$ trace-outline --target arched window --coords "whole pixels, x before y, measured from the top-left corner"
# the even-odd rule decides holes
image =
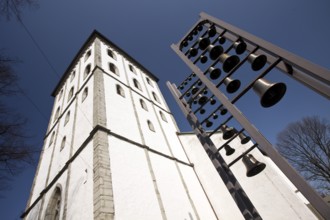
[[[146,79],[147,83],[151,86],[153,86],[151,81],[147,76]]]
[[[91,50],[88,50],[85,55],[85,62],[91,55]]]
[[[112,50],[110,49],[108,49],[107,52],[107,54],[115,60],[116,60],[116,56]]]
[[[54,117],[54,123],[56,121],[59,116],[60,110],[60,106],[59,106],[56,111]]]
[[[66,136],[64,136],[61,143],[60,150],[61,152],[64,148],[66,143]]]
[[[129,63],[129,67],[130,71],[136,74],[135,68],[130,64]]]
[[[68,122],[70,118],[70,111],[68,111],[65,118],[64,125],[65,126]]]
[[[88,87],[86,87],[83,92],[82,95],[82,102],[85,100],[88,95]]]
[[[56,187],[48,203],[47,208],[45,214],[45,220],[58,220],[60,219],[61,203],[61,189],[58,187]]]
[[[72,99],[74,92],[74,87],[71,87],[71,88],[68,95],[68,102]]]
[[[155,130],[154,126],[151,121],[147,120],[148,125],[149,129],[150,130],[154,132],[155,132]]]
[[[163,121],[167,122],[167,120],[164,113],[161,111],[159,111],[161,117]]]
[[[148,109],[146,103],[141,99],[140,98],[140,104],[141,106],[144,110],[148,111]]]
[[[133,79],[134,86],[140,90],[142,91],[142,89],[140,83],[135,79]]]
[[[117,67],[112,63],[109,63],[109,67],[110,71],[114,73],[119,76],[119,72]]]
[[[157,95],[153,92],[152,93],[154,100],[158,102],[159,104],[160,102],[160,101]]]
[[[53,131],[50,138],[49,145],[50,146],[54,141],[55,135],[55,131]]]
[[[91,64],[88,64],[85,69],[84,73],[84,77],[82,78],[86,79],[89,74],[91,70]]]
[[[70,82],[72,82],[75,77],[75,73],[77,72],[73,71],[70,76]]]
[[[125,97],[125,94],[123,88],[119,85],[117,83],[116,88],[116,90],[117,94],[122,95],[120,96]]]

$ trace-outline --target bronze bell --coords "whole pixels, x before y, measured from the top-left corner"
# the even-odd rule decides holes
[[[221,70],[218,68],[211,67],[207,70],[210,72],[210,78],[213,80],[215,80],[219,78],[221,74]]]
[[[203,84],[202,81],[198,81],[197,85],[200,86]]]
[[[218,117],[218,115],[214,113],[212,115],[213,119],[217,119]]]
[[[178,88],[181,90],[185,89],[184,88],[184,86],[182,85]]]
[[[191,92],[192,94],[196,94],[199,90],[199,88],[194,86],[193,85]]]
[[[198,103],[196,99],[195,101],[194,99],[193,104],[197,104]]]
[[[198,96],[198,104],[202,105],[206,103],[208,99],[207,97],[200,94]]]
[[[183,48],[184,47],[187,47],[188,45],[188,43],[185,39],[182,43]]]
[[[235,133],[235,129],[232,127],[228,128],[227,125],[222,125],[221,128],[220,128],[223,134],[223,139],[226,140],[230,139]]]
[[[253,89],[260,97],[260,103],[264,108],[270,107],[274,105],[281,100],[281,99],[284,95],[286,91],[286,85],[283,83],[271,83],[267,80],[262,78],[259,78],[253,85]]]
[[[223,52],[223,47],[219,45],[215,46],[211,44],[212,45],[209,45],[207,49],[209,53],[210,59],[214,60],[218,58]]]
[[[198,53],[198,50],[195,48],[190,48],[189,50],[189,54],[191,57],[195,57]]]
[[[202,50],[205,50],[210,44],[210,39],[208,38],[204,38],[200,37],[198,41],[199,48]]]
[[[229,146],[231,145],[226,144],[224,147],[224,148],[226,152],[226,156],[232,155],[235,151],[236,150],[231,147]]]
[[[198,30],[196,29],[193,30],[193,35],[198,35]]]
[[[234,93],[239,89],[241,84],[240,82],[241,81],[236,79],[234,80],[229,77],[226,77],[224,81],[224,83],[227,87],[226,86],[226,91],[229,93]]]
[[[205,109],[201,108],[203,109],[200,109],[200,114],[204,114],[205,113]]]
[[[220,55],[220,60],[223,64],[223,70],[228,73],[231,70],[238,64],[240,60],[238,56],[234,55],[231,55],[224,53]]]
[[[212,105],[216,104],[216,100],[212,98],[210,98],[210,104]]]
[[[206,89],[204,89],[203,92],[204,95],[208,94],[208,90]]]
[[[201,56],[200,57],[200,62],[203,64],[207,62],[208,58],[207,56],[203,55]]]
[[[212,26],[208,29],[207,33],[208,32],[209,37],[211,37],[215,36],[217,32],[216,33],[216,28],[213,26]]]
[[[244,133],[240,133],[239,136],[239,137],[241,140],[241,144],[245,144],[249,142],[251,139],[250,137],[245,135]]]
[[[198,31],[202,31],[203,29],[203,25],[198,25],[197,28]]]
[[[228,110],[222,107],[220,109],[220,113],[221,115],[225,115],[226,114]]]
[[[224,44],[226,42],[226,38],[221,36],[219,36],[218,39],[217,39],[220,44]]]
[[[266,165],[266,164],[260,162],[253,157],[253,155],[249,154],[248,155],[244,155],[242,159],[243,162],[246,167],[247,171],[246,175],[248,176],[246,177],[251,177],[256,175],[258,174],[265,169]]]
[[[248,60],[251,64],[251,66],[252,70],[257,71],[263,68],[264,66],[267,62],[267,56],[265,55],[261,55],[251,54],[248,56]]]
[[[206,120],[205,124],[206,122],[206,125],[207,129],[208,128],[212,126],[213,124],[214,123],[208,120]]]
[[[192,94],[189,92],[188,92],[186,93],[186,97],[188,97]]]
[[[236,41],[238,42],[235,42],[233,46],[235,49],[236,54],[239,54],[237,55],[244,53],[245,49],[246,51],[247,46],[245,42],[241,41]]]
[[[191,35],[189,35],[188,38],[189,41],[192,41],[193,40],[193,36]]]

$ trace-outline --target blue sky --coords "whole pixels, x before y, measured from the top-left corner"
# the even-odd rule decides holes
[[[2,18],[0,22],[1,31],[0,40],[0,48],[4,48],[7,55],[20,59],[22,62],[16,65],[15,69],[20,78],[19,85],[25,92],[27,96],[19,96],[8,100],[8,104],[27,117],[28,121],[27,128],[32,137],[30,141],[37,149],[41,149],[53,101],[51,93],[63,73],[79,49],[93,30],[97,30],[119,46],[157,76],[160,80],[159,85],[182,131],[190,131],[189,126],[173,99],[165,84],[167,80],[179,84],[190,72],[188,68],[170,48],[171,43],[177,43],[199,18],[199,13],[203,11],[227,22],[328,69],[330,69],[329,55],[330,45],[328,41],[330,37],[330,3],[325,0],[311,1],[285,0],[269,1],[254,0],[250,1],[237,0],[225,1],[221,0],[215,1],[206,0],[202,1],[175,0],[159,1],[146,0],[134,1],[123,0],[119,1],[103,0],[96,1],[76,0],[66,1],[62,0],[56,1],[40,1],[38,9],[31,9],[27,8],[23,10],[22,20],[51,63],[52,68],[47,62],[18,21],[14,19],[6,21]],[[289,123],[300,119],[305,116],[317,115],[330,119],[329,109],[330,105],[329,101],[287,77],[278,71],[269,78],[285,82],[288,88],[286,95],[278,104],[271,108],[265,110],[259,106],[259,99],[250,91],[239,106],[243,112],[272,143],[276,143],[276,135]],[[28,167],[26,171],[14,179],[12,189],[5,194],[5,198],[0,198],[0,207],[1,219],[18,219],[26,204],[35,171],[35,167]],[[28,99],[33,101],[39,110],[35,108]]]

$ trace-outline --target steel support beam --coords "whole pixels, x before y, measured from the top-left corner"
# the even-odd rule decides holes
[[[262,219],[250,200],[237,180],[216,148],[212,141],[204,131],[200,129],[201,126],[193,112],[189,110],[186,106],[188,105],[180,99],[181,93],[175,88],[177,87],[169,82],[166,83],[173,96],[193,129],[204,149],[208,155],[222,180],[225,184],[245,219]]]

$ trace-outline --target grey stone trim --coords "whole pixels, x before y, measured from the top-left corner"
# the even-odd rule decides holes
[[[195,167],[193,167],[193,170],[196,177],[199,183],[202,190],[203,190],[204,194],[207,199],[215,217],[218,219],[219,219],[219,218],[213,206],[213,205],[210,200],[209,197],[206,192],[203,185],[202,184],[195,170]],[[185,154],[189,162],[190,162],[190,160],[184,147],[182,147]],[[180,141],[181,146],[183,146],[183,144],[180,138],[178,137],[179,143]],[[177,132],[177,136],[179,136],[182,133]],[[195,133],[190,133],[190,135],[195,135]]]
[[[199,220],[200,219],[196,208],[194,203],[189,193],[189,191],[182,174],[177,162],[176,161],[174,162],[177,170],[180,177],[181,183],[182,183],[189,201],[197,219]],[[162,124],[160,120],[159,121],[159,116],[156,110],[154,104],[152,107],[156,116],[158,122],[160,126],[162,134],[165,140],[167,146],[172,157],[174,157],[174,155],[171,148],[170,144],[162,126]]]
[[[111,170],[110,165],[110,159],[108,137],[107,133],[101,130],[97,130],[93,138],[93,182],[94,180],[93,189],[94,219],[97,220],[110,220],[114,219],[115,212],[114,205]],[[100,126],[106,127],[106,112],[105,97],[104,82],[103,73],[98,67],[94,72],[94,85],[93,108],[93,127]],[[100,46],[100,41],[96,39],[95,44],[95,65],[100,64],[100,55],[101,51]]]
[[[68,195],[71,173],[71,164],[68,164],[67,179],[66,179],[64,196],[64,203],[63,214],[63,218],[61,219],[65,220],[66,219],[67,211]],[[71,139],[70,150],[69,154],[69,158],[71,158],[73,154],[74,138],[74,137],[76,130],[76,124],[78,105],[78,99],[74,99],[76,100],[75,106],[75,110],[73,120]]]
[[[158,203],[162,217],[163,220],[165,220],[167,219],[163,202],[162,203],[161,195],[160,195],[158,187],[157,182],[153,169],[150,159],[149,153],[148,153],[147,149],[144,149],[144,151],[146,158],[147,163],[150,174],[156,195]],[[133,95],[133,91],[140,95],[140,96],[144,96],[142,94],[137,92],[138,91],[133,90],[128,79],[127,72],[127,65],[126,65],[128,61],[125,61],[123,57],[122,58],[123,67],[125,71],[125,75],[129,89],[129,96],[131,100],[132,106],[133,104],[134,113],[138,127],[140,135],[142,140],[142,144],[145,145],[145,141],[142,130],[139,118],[137,113],[136,106],[134,102]]]
[[[54,142],[52,143],[53,147],[52,145],[53,150],[52,148],[51,158],[48,169],[47,174],[46,180],[45,183],[45,188],[47,185],[49,180],[51,168],[52,168],[52,163],[54,155],[55,147],[56,149],[56,144],[58,139],[59,127],[60,127],[58,122],[58,125],[55,133]],[[45,203],[44,198],[43,198],[41,202],[39,214],[38,219],[42,218],[41,217],[42,211],[43,211],[44,201]],[[48,143],[45,144],[47,144],[46,146],[47,148]]]

